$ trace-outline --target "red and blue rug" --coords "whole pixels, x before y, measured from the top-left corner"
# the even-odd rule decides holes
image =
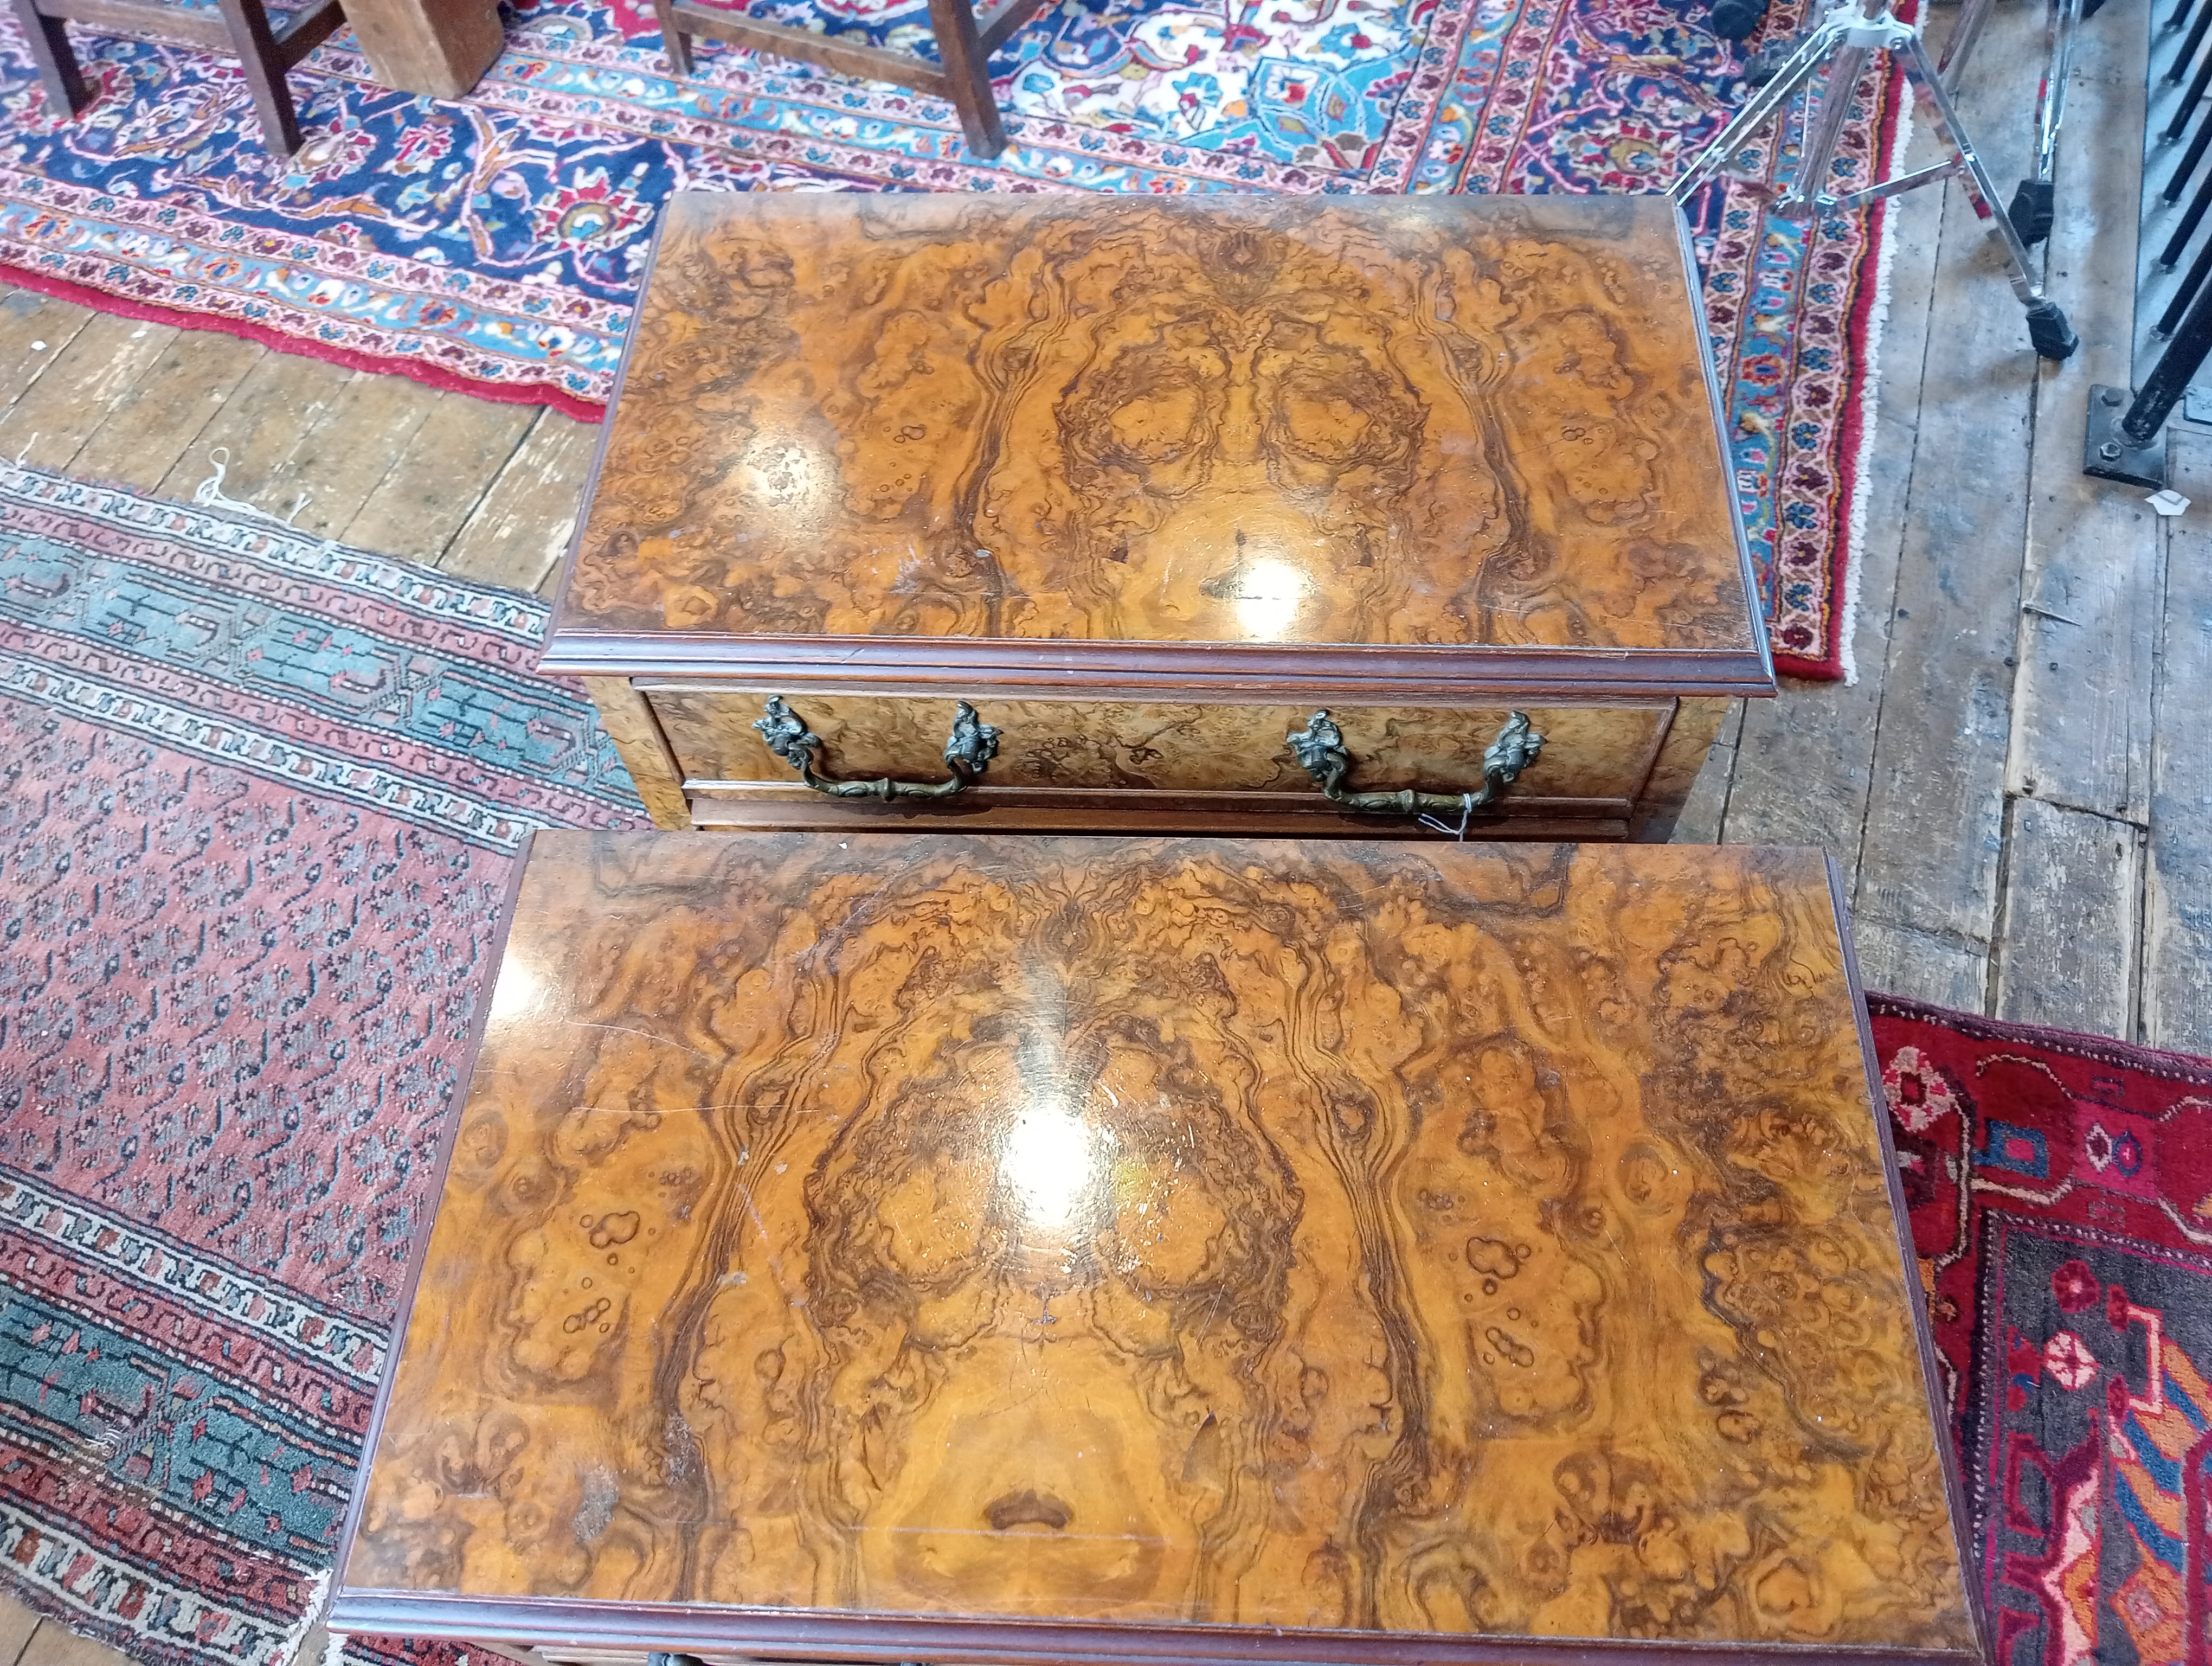
[[[442,103],[380,88],[344,33],[294,72],[309,141],[289,162],[267,155],[235,64],[185,48],[88,36],[83,52],[103,95],[79,121],[54,121],[11,25],[0,33],[0,277],[107,308],[246,334],[280,347],[497,398],[550,403],[592,418],[607,398],[659,204],[674,189],[1649,192],[1667,185],[1741,96],[1735,56],[1686,0],[1060,0],[994,58],[1012,143],[995,165],[972,161],[946,104],[709,44],[696,80],[673,80],[635,0],[526,0],[508,14],[508,49],[466,102]],[[1808,677],[1844,674],[1844,580],[1869,423],[1883,209],[1796,222],[1712,192],[1696,216],[1720,381],[1729,404],[1741,494],[1782,666]],[[763,15],[932,51],[921,0],[751,0]],[[1838,182],[1863,182],[1897,137],[1899,99],[1870,80]],[[1807,0],[1777,0],[1769,30],[1789,27]],[[1793,137],[1755,164],[1793,166]]]
[[[1870,1004],[1914,1233],[1963,1464],[1997,1666],[2203,1666],[2212,1655],[2212,1062],[2056,1031],[1997,1024],[1877,995]]]
[[[518,844],[537,825],[626,826],[642,821],[627,777],[580,694],[532,674],[547,619],[542,603],[292,535],[282,528],[0,465],[0,1577],[30,1604],[146,1662],[287,1663],[339,1528],[403,1276]],[[361,1643],[356,1658],[398,1660],[398,1645]]]
[[[530,673],[546,623],[539,602],[292,535],[278,526],[0,465],[0,1582],[35,1607],[155,1666],[290,1666],[332,1555],[414,1231],[423,1213],[514,852],[532,826],[637,824],[629,784],[577,695]],[[2203,1666],[2212,1587],[2212,1063],[1875,999],[1873,1022],[2003,1666]],[[357,1666],[453,1666],[450,1649],[354,1638]]]

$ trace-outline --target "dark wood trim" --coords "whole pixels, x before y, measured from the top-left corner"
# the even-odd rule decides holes
[[[386,1357],[365,1435],[354,1485],[343,1522],[332,1575],[339,1579],[349,1557],[365,1505],[373,1459],[379,1442],[447,1177],[470,1098],[477,1062],[489,1022],[496,979],[515,921],[520,891],[538,833],[535,829],[526,836],[512,863],[499,920],[490,944],[493,979],[483,985],[463,1057],[468,1061],[441,1136],[428,1194],[429,1204],[410,1237],[406,1273],[386,1346]]]
[[[916,812],[961,819],[975,809],[1111,810],[1123,807],[1137,812],[1187,810],[1201,814],[1244,812],[1328,818],[1352,829],[1387,826],[1393,816],[1336,810],[1317,789],[1185,789],[1102,787],[994,787],[986,782],[947,799],[919,801]],[[878,800],[832,800],[792,778],[779,780],[686,780],[683,790],[701,805],[837,803],[864,816],[886,806]],[[1510,792],[1476,824],[1531,818],[1580,824],[1591,819],[1624,821],[1635,812],[1636,800],[1622,797],[1570,797]],[[916,801],[893,800],[891,809]]]
[[[794,670],[810,675],[823,691],[933,692],[1018,698],[1058,689],[1072,698],[1110,700],[1124,690],[1202,703],[1334,698],[1470,704],[1484,695],[1536,696],[1548,690],[1650,697],[1707,695],[1767,697],[1777,690],[1766,656],[1739,649],[1627,649],[1446,645],[1162,643],[1090,640],[745,635],[690,632],[604,632],[563,629],[557,622],[539,668],[547,673],[781,683]]]
[[[319,0],[318,4],[295,13],[275,35],[277,58],[289,69],[302,59],[346,21],[340,0]]]
[[[1980,1660],[1989,1660],[1991,1633],[1972,1545],[1966,1536],[1969,1517],[1952,1425],[1936,1361],[1937,1357],[1902,1186],[1894,1140],[1881,1083],[1881,1070],[1856,956],[1850,911],[1841,871],[1832,854],[1823,855],[1864,1069],[1870,1106],[1875,1122],[1924,1387],[1954,1528],[1955,1554]]]
[[[942,92],[956,106],[970,152],[981,160],[995,159],[1007,143],[1001,114],[995,102],[988,65],[988,52],[981,42],[972,0],[927,0],[927,8],[943,66]]]
[[[1044,5],[1047,0],[1000,0],[1000,3],[977,14],[978,37],[983,56],[988,58],[1004,41],[1031,19]]]
[[[477,1637],[522,1643],[712,1652],[808,1660],[865,1662],[1081,1663],[1081,1666],[1526,1666],[1536,1660],[1581,1663],[1581,1666],[1742,1666],[1750,1658],[1814,1666],[1923,1666],[1972,1661],[1965,1652],[1873,1647],[1689,1643],[1246,1626],[1182,1622],[1128,1623],[1032,1620],[544,1598],[491,1598],[342,1588],[325,1622],[335,1632],[438,1638]]]
[[[237,50],[229,28],[220,14],[211,10],[190,10],[143,0],[35,0],[41,15],[79,21],[103,30],[132,35],[153,35],[228,53]]]
[[[1740,572],[1754,635],[1756,652],[1765,666],[1770,688],[1774,676],[1760,587],[1749,547],[1735,483],[1736,473],[1726,405],[1718,381],[1707,318],[1701,299],[1702,286],[1690,228],[1679,204],[1674,216],[1688,303],[1714,427],[1721,477],[1727,483],[1729,520],[1738,554]]]
[[[265,146],[274,153],[289,155],[298,149],[304,140],[265,9],[260,0],[218,0],[218,9],[224,20],[263,131]]]
[[[692,826],[702,832],[975,833],[1007,832],[1141,836],[1157,835],[1446,842],[1451,838],[1410,820],[1312,809],[1265,811],[1221,802],[1205,807],[1169,805],[1133,806],[978,804],[960,811],[949,800],[931,807],[857,803],[809,794],[805,799],[690,799]],[[1471,824],[1468,842],[1617,842],[1626,840],[1630,824],[1625,816],[1588,818],[1534,814]]]
[[[648,697],[661,693],[765,699],[772,693],[789,698],[863,695],[889,698],[945,699],[945,688],[872,683],[862,690],[833,674],[823,677],[811,668],[748,682],[730,678],[638,674],[629,680],[639,693]],[[1680,697],[1671,693],[1651,695],[1591,689],[1578,685],[1542,694],[1542,709],[1604,710],[1650,714],[1656,722],[1674,709]],[[1030,703],[1092,704],[1114,698],[1096,693],[1092,685],[1062,680],[1042,689],[1007,690],[981,684],[963,684],[978,700],[1016,700]],[[1269,685],[1244,682],[1207,691],[1201,705],[1229,707],[1304,702],[1302,690],[1286,694]],[[1527,691],[1525,684],[1466,691],[1455,685],[1449,696],[1430,703],[1428,708],[1492,712]],[[1367,700],[1372,688],[1355,687],[1341,697]],[[1164,702],[1158,697],[1143,696],[1146,704]]]
[[[40,10],[33,0],[9,1],[36,67],[50,117],[58,119],[80,112],[90,101],[94,93],[83,76],[61,17]]]
[[[888,82],[939,97],[954,98],[953,84],[944,70],[909,53],[846,41],[838,37],[805,29],[763,22],[740,13],[705,8],[678,0],[668,9],[685,33],[712,38],[865,79]]]

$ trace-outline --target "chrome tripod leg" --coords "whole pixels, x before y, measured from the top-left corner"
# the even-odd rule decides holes
[[[1933,106],[1939,135],[1958,156],[1961,182],[1975,214],[2006,249],[2010,267],[2009,282],[2016,297],[2026,310],[2032,343],[2039,356],[2057,361],[2071,356],[2079,341],[2060,307],[2043,295],[2033,275],[2030,252],[2008,215],[1996,208],[1996,186],[1978,154],[1922,39],[1915,33],[1899,48],[1907,75]]]
[[[1869,54],[1867,47],[1844,44],[1838,48],[1791,185],[1775,204],[1776,212],[1793,219],[1810,216],[1830,187],[1832,161]]]
[[[1833,40],[1833,32],[1824,24],[1809,32],[1773,79],[1759,88],[1715,138],[1711,140],[1670,189],[1668,194],[1678,204],[1686,202],[1695,192],[1723,173],[1738,153],[1764,129],[1803,85],[1816,74]]]
[[[2037,178],[2048,184],[2054,178],[2057,143],[2063,119],[2075,35],[2083,15],[2083,0],[2053,0],[2049,26],[2047,68],[2039,100]]]

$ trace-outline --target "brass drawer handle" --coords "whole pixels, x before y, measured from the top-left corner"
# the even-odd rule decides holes
[[[1514,711],[1484,753],[1485,785],[1478,793],[1430,793],[1408,789],[1397,792],[1358,792],[1347,790],[1344,782],[1354,763],[1344,746],[1341,731],[1324,709],[1316,713],[1304,730],[1285,737],[1298,762],[1311,774],[1328,799],[1352,812],[1410,816],[1440,831],[1463,837],[1475,811],[1494,804],[1506,787],[1534,762],[1545,741],[1525,713]],[[1438,818],[1455,811],[1459,813],[1455,824]]]
[[[886,801],[899,799],[939,799],[956,794],[979,780],[998,750],[1000,730],[981,722],[974,708],[964,701],[957,703],[952,732],[943,750],[944,761],[955,772],[951,779],[933,784],[882,778],[862,781],[832,781],[817,775],[814,763],[822,742],[779,696],[767,701],[764,716],[751,726],[761,733],[769,751],[795,769],[807,787],[838,798],[871,798]]]

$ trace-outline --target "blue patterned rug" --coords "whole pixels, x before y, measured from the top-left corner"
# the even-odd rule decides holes
[[[607,396],[659,204],[673,190],[1090,190],[1115,192],[1640,192],[1663,188],[1739,98],[1735,56],[1687,0],[1061,0],[1012,39],[992,62],[1012,143],[995,165],[969,160],[949,105],[710,44],[694,81],[673,80],[636,0],[532,0],[508,14],[508,49],[467,101],[448,104],[379,88],[345,33],[294,72],[309,140],[289,162],[266,154],[235,64],[181,47],[83,37],[101,100],[76,122],[53,121],[10,25],[0,35],[0,276],[124,312],[241,332],[277,346],[500,398],[545,401],[592,417]],[[1805,675],[1840,675],[1840,604],[1875,337],[1881,210],[1795,223],[1713,193],[1697,224],[1721,383],[1730,404],[1742,502],[1782,662]],[[752,0],[764,15],[926,49],[926,7],[916,0]],[[1862,179],[1895,133],[1898,99],[1869,82],[1838,185]],[[1769,29],[1789,27],[1805,0],[1779,0]]]

